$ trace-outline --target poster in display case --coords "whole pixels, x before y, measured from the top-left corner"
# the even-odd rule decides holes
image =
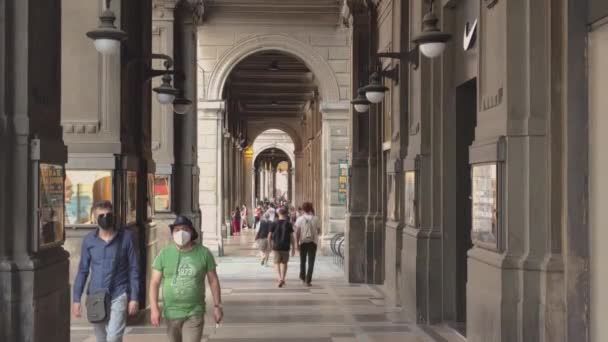
[[[485,164],[472,165],[472,225],[471,238],[475,244],[495,249],[498,249],[498,207],[498,182],[497,163],[487,163]]]
[[[38,216],[39,232],[38,241],[38,248],[42,249],[62,244],[65,239],[64,221],[65,211],[64,174],[64,167],[61,165],[39,163],[39,183]]]
[[[137,171],[127,171],[126,184],[126,213],[125,217],[127,226],[128,225],[136,223],[137,219],[137,194],[138,190],[137,183]]]
[[[158,212],[171,212],[171,175],[156,175],[154,181],[154,194],[155,210]]]
[[[406,171],[405,174],[405,223],[407,226],[415,228],[418,227],[417,207],[416,188],[416,171]]]

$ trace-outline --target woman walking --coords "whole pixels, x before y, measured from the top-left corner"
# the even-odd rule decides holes
[[[240,236],[241,226],[241,215],[239,207],[236,207],[232,217],[232,222],[233,236]]]

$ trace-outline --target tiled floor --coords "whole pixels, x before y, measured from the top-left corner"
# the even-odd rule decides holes
[[[206,324],[204,342],[349,342],[359,341],[372,342],[461,342],[462,340],[443,327],[427,327],[405,322],[398,308],[385,307],[382,294],[370,286],[349,284],[344,281],[341,269],[334,265],[332,258],[322,257],[317,258],[313,287],[309,288],[302,285],[298,278],[299,257],[293,259],[288,273],[287,286],[281,289],[276,287],[276,276],[272,267],[262,267],[256,257],[252,232],[245,232],[239,239],[228,241],[225,247],[226,256],[218,259],[220,279],[222,283],[225,320],[217,330],[214,324]],[[166,341],[163,329],[146,326],[129,326],[125,338],[126,342],[147,342]],[[72,327],[72,342],[95,341],[91,330],[87,325],[79,323]],[[213,321],[209,316],[207,322]]]

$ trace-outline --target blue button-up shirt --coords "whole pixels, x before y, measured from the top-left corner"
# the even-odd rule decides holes
[[[74,284],[73,293],[73,301],[79,304],[89,273],[91,273],[91,277],[87,293],[94,293],[105,290],[110,292],[112,299],[117,298],[126,292],[130,300],[137,301],[139,294],[139,279],[140,275],[138,259],[135,247],[133,232],[122,229],[111,241],[107,242],[100,238],[97,230],[86,235],[82,243],[81,257],[77,274]],[[115,261],[119,261],[114,278],[113,288],[109,290],[112,267]],[[122,238],[122,243],[121,250],[117,255],[118,238]]]

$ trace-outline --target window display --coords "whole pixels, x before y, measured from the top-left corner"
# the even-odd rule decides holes
[[[158,212],[171,212],[171,175],[155,175],[154,184],[154,198],[155,210]]]
[[[84,225],[93,224],[91,209],[94,203],[103,200],[107,200],[112,201],[112,171],[66,170],[65,187],[65,207],[66,225]]]
[[[471,231],[472,240],[478,244],[485,245],[493,248],[497,247],[498,226],[497,213],[498,206],[497,187],[497,163],[474,165],[472,167],[472,233]]]
[[[39,171],[39,247],[43,248],[61,244],[64,240],[64,203],[65,199],[64,190],[64,171],[63,166],[59,165],[45,164],[40,164]]]

